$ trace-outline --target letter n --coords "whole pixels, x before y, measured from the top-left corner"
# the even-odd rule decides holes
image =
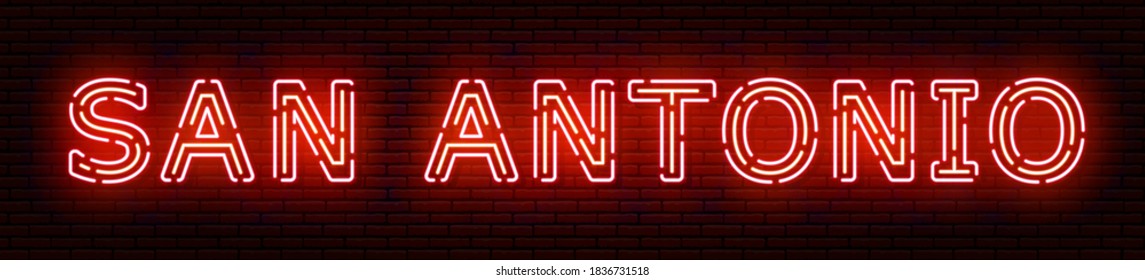
[[[884,114],[872,97],[861,80],[838,80],[834,83],[833,106],[834,145],[833,176],[844,182],[853,182],[857,179],[858,162],[857,158],[859,137],[860,132],[878,159],[884,173],[891,182],[910,182],[914,180],[915,172],[915,143],[914,139],[915,109],[915,101],[912,80],[896,80],[891,83],[890,103],[887,109],[888,114]],[[853,91],[856,85],[862,91]],[[844,87],[852,88],[847,92]]]
[[[582,111],[573,99],[573,94],[569,93],[563,81],[559,80],[537,80],[534,84],[533,116],[534,124],[534,178],[540,178],[544,182],[552,182],[557,179],[559,143],[566,143],[577,157],[584,172],[591,182],[611,182],[615,180],[616,160],[615,98],[614,83],[610,80],[593,80],[589,94],[591,98],[591,110]],[[549,91],[542,92],[540,86],[545,85],[560,85],[560,91],[553,92]],[[582,113],[590,113],[587,117]]]
[[[352,80],[345,79],[333,80],[330,85],[329,110],[325,112],[319,110],[311,95],[307,93],[305,84],[300,80],[290,79],[288,80],[276,80],[273,85],[273,153],[272,175],[284,182],[294,182],[298,176],[298,143],[300,138],[305,140],[308,153],[316,158],[329,182],[339,183],[352,182],[355,177],[355,99]],[[328,117],[323,116],[328,112]]]

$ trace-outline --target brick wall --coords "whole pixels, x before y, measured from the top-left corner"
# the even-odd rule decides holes
[[[591,259],[860,258],[1145,258],[1145,179],[1142,175],[1145,71],[1145,6],[1122,1],[982,4],[952,2],[891,5],[829,1],[807,5],[715,3],[567,3],[559,5],[512,3],[492,6],[451,0],[433,4],[313,4],[254,6],[228,1],[191,1],[176,5],[102,5],[13,1],[0,9],[0,218],[0,258],[211,258],[416,258],[587,258]],[[532,180],[531,85],[537,78],[565,78],[573,91],[586,91],[592,78],[609,78],[623,84],[634,78],[709,78],[718,80],[718,100],[688,107],[688,176],[683,183],[661,184],[657,176],[658,114],[655,106],[629,103],[619,91],[620,175],[614,184],[589,184],[573,164],[561,170],[561,180],[550,185]],[[1086,111],[1090,138],[1081,164],[1065,181],[1047,186],[1024,186],[1002,175],[987,150],[987,113],[1001,89],[1019,79],[1036,76],[1054,77],[1076,91]],[[771,187],[741,179],[724,159],[719,126],[725,102],[735,89],[758,77],[783,77],[798,83],[816,103],[820,121],[820,149],[810,169],[797,181]],[[330,78],[353,78],[359,95],[359,178],[350,185],[329,185],[315,164],[304,165],[299,183],[282,184],[270,179],[270,84],[277,78],[304,78],[312,90],[324,90]],[[831,179],[831,82],[843,78],[863,78],[872,91],[887,92],[891,78],[914,79],[918,96],[918,181],[910,184],[889,184],[868,155],[856,183],[843,184]],[[150,109],[131,118],[147,130],[153,142],[153,162],[139,179],[124,185],[95,187],[67,176],[67,150],[87,143],[69,125],[66,106],[71,93],[85,81],[107,75],[145,82],[150,90]],[[231,184],[214,164],[197,165],[185,184],[162,184],[158,170],[193,80],[219,78],[226,87],[258,176],[252,184]],[[523,179],[515,184],[494,184],[483,164],[463,162],[450,183],[429,185],[422,178],[431,145],[457,79],[483,78],[489,85]],[[939,105],[928,98],[930,80],[937,78],[975,78],[981,83],[980,100],[971,105],[970,153],[981,165],[982,174],[975,184],[934,184],[928,180],[929,164],[940,155]],[[783,151],[790,120],[781,112],[761,114],[754,134],[762,151]],[[1048,147],[1056,134],[1050,112],[1031,113],[1019,137],[1027,147]]]

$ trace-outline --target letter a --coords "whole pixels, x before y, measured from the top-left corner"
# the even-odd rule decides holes
[[[443,122],[424,176],[427,182],[445,182],[449,179],[457,158],[484,158],[489,166],[493,179],[497,182],[514,182],[518,180],[518,173],[497,113],[484,81],[478,80],[462,80],[458,82],[445,118]]]
[[[160,177],[165,182],[184,182],[192,160],[196,158],[219,158],[224,165],[232,182],[252,182],[254,176],[250,161],[221,82],[214,79],[210,80],[211,85],[204,86],[208,81],[201,79],[194,82],[165,161]]]

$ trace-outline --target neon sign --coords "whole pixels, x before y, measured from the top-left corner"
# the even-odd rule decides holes
[[[279,80],[274,82],[274,125],[273,134],[274,176],[284,182],[293,182],[297,175],[297,147],[299,133],[306,140],[330,182],[351,182],[355,171],[354,110],[355,104],[353,82],[349,80],[336,80],[331,83],[330,118],[324,117],[309,95],[305,95],[306,86],[300,80]],[[118,160],[94,157],[93,147],[75,148],[70,151],[68,169],[72,177],[88,182],[100,184],[117,184],[127,182],[138,176],[146,166],[151,155],[149,135],[143,129],[129,121],[96,113],[106,101],[128,105],[138,111],[144,111],[147,106],[147,88],[144,84],[120,78],[100,78],[88,82],[75,91],[69,105],[71,124],[76,131],[93,142],[113,144],[121,148]],[[221,163],[232,182],[253,182],[255,175],[246,146],[223,85],[219,80],[200,79],[193,82],[160,174],[160,179],[165,182],[185,182],[192,164]],[[297,91],[279,90],[291,84]]]
[[[659,170],[661,182],[676,183],[685,180],[687,141],[695,135],[685,135],[688,104],[711,103],[717,99],[716,81],[700,79],[635,79],[622,83],[603,79],[593,80],[586,92],[570,89],[562,79],[537,79],[533,84],[532,106],[533,178],[541,182],[557,181],[560,154],[570,153],[590,182],[614,182],[617,177],[617,90],[625,89],[628,102],[641,106],[656,105],[659,110]],[[809,94],[797,84],[782,78],[762,78],[749,81],[732,93],[724,107],[720,129],[726,162],[744,179],[760,184],[784,184],[802,176],[820,150],[820,116]],[[1078,164],[1085,146],[1086,126],[1084,113],[1076,95],[1065,85],[1049,78],[1028,78],[1017,81],[1000,92],[990,112],[989,133],[990,152],[1001,171],[1014,180],[1026,184],[1049,184],[1065,178]],[[889,88],[890,103],[875,102],[876,90],[869,90],[863,80],[842,79],[834,81],[830,111],[832,177],[843,183],[858,179],[859,153],[872,155],[890,182],[905,183],[916,181],[916,83],[911,80],[893,80]],[[333,80],[329,86],[330,100],[327,111],[315,103],[302,80],[282,79],[272,83],[272,177],[285,183],[296,182],[300,140],[306,155],[321,168],[329,183],[353,182],[356,173],[355,102],[354,81],[346,79]],[[111,114],[99,113],[108,104],[126,105],[138,112],[147,110],[147,86],[121,78],[99,78],[84,84],[73,93],[69,107],[70,122],[77,133],[98,146],[116,147],[115,152],[94,153],[92,146],[72,149],[67,156],[70,176],[93,184],[116,184],[131,181],[145,169],[152,154],[148,133],[134,123]],[[424,181],[431,183],[448,183],[459,160],[483,161],[495,182],[514,183],[521,177],[490,91],[484,80],[458,80],[425,166]],[[222,81],[199,79],[193,83],[159,175],[163,182],[184,182],[192,164],[222,163],[232,182],[252,182],[256,176]],[[929,177],[936,183],[970,183],[979,175],[979,163],[968,154],[968,107],[978,100],[980,92],[978,81],[938,79],[930,82],[929,99],[941,105],[941,157],[929,163]],[[1014,139],[1015,123],[1024,106],[1036,103],[1048,105],[1056,114],[1059,134],[1053,154],[1042,159],[1020,150]],[[771,102],[790,117],[792,133],[785,152],[776,156],[751,147],[752,113]]]

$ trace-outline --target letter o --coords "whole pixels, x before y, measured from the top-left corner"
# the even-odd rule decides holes
[[[1068,87],[1054,80],[1045,78],[1028,78],[1016,82],[1014,86],[1005,88],[995,101],[992,109],[989,128],[989,136],[993,156],[1000,169],[1013,179],[1026,184],[1045,184],[1057,181],[1069,174],[1076,166],[1082,154],[1085,143],[1086,125],[1081,105],[1076,96]],[[1031,159],[1021,154],[1014,141],[1016,117],[1024,105],[1033,102],[1041,102],[1050,105],[1057,113],[1060,129],[1060,133],[1056,150],[1048,159]]]
[[[739,88],[729,99],[723,115],[722,140],[728,161],[740,175],[756,183],[765,184],[784,183],[797,177],[806,170],[815,154],[818,138],[818,127],[817,114],[808,94],[796,84],[782,78],[760,78],[749,82],[746,87]],[[791,115],[793,132],[790,147],[785,155],[777,159],[766,159],[761,155],[753,151],[748,143],[747,130],[751,113],[760,102],[776,102],[784,106]]]

